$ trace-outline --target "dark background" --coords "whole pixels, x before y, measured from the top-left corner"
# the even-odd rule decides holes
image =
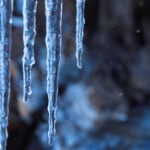
[[[11,70],[12,74],[11,81],[11,94],[9,124],[9,129],[8,150],[100,150],[150,150],[150,140],[150,0],[86,0],[85,16],[86,22],[85,27],[83,63],[83,67],[81,70],[76,67],[75,50],[75,0],[63,0],[64,4],[63,15],[62,35],[63,39],[62,46],[61,69],[59,84],[59,90],[57,118],[57,130],[54,143],[51,149],[48,145],[47,136],[48,124],[46,84],[46,52],[44,40],[45,36],[45,23],[44,0],[38,0],[37,23],[37,33],[35,47],[35,51],[36,63],[33,68],[32,73],[32,94],[28,103],[22,102],[22,58],[23,52],[22,29],[22,1],[15,0],[14,10],[13,25],[12,56]]]

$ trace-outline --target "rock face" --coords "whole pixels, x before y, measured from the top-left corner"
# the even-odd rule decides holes
[[[83,63],[83,69],[79,70],[76,66],[75,53],[75,0],[64,0],[63,24],[62,29],[63,37],[61,65],[57,119],[57,130],[54,145],[50,148],[53,150],[140,150],[149,150],[150,132],[150,119],[149,115],[150,105],[149,99],[150,99],[150,41],[150,4],[149,0],[87,0],[86,4],[85,13],[86,22],[85,29]],[[47,137],[47,121],[48,117],[46,105],[47,105],[46,84],[46,67],[45,69],[46,52],[44,40],[45,34],[45,25],[44,2],[39,0],[37,18],[37,33],[35,51],[36,64],[33,69],[32,88],[33,93],[30,98],[30,102],[25,105],[22,101],[22,66],[21,61],[23,45],[22,42],[22,30],[21,26],[14,24],[13,31],[12,60],[12,83],[10,113],[9,137],[8,150],[19,150],[24,148],[24,150],[48,150]],[[15,17],[21,20],[21,15],[19,2],[15,1],[16,8],[14,13]]]

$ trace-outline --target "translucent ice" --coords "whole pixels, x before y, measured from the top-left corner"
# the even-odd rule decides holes
[[[45,0],[45,5],[46,23],[46,37],[45,42],[46,40],[47,56],[47,84],[48,102],[49,121],[49,130],[48,135],[49,139],[49,143],[52,144],[55,133],[56,112],[57,102],[58,84],[59,72],[60,64],[60,60],[61,42],[61,26],[62,18],[61,20],[62,12],[62,0]]]
[[[0,0],[0,150],[5,150],[6,148],[7,139],[8,135],[7,132],[8,120],[9,106],[10,88],[10,64],[11,42],[11,28],[12,10],[12,5],[13,1],[11,0]]]
[[[85,0],[76,0],[76,13],[77,11],[76,16],[76,52],[77,64],[78,68],[82,68],[82,61],[83,45],[83,38],[84,26],[85,22],[84,15],[85,4]]]
[[[32,66],[35,62],[34,55],[34,44],[36,32],[36,16],[37,0],[24,0],[23,7],[23,34],[24,48],[23,63],[23,82],[24,94],[23,98],[25,102],[26,101],[29,99],[29,95],[32,93],[31,88],[31,70]]]

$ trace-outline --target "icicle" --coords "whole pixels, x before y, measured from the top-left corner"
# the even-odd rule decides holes
[[[58,84],[58,80],[60,63],[60,59],[61,41],[61,25],[62,7],[62,0],[45,0],[45,5],[46,23],[46,37],[45,42],[46,40],[47,56],[47,84],[48,102],[49,121],[49,129],[48,133],[49,139],[49,143],[52,144],[55,133],[56,112],[57,102]]]
[[[82,61],[83,45],[83,33],[85,21],[84,18],[84,12],[85,4],[85,0],[76,0],[76,12],[77,10],[76,19],[76,50],[77,66],[78,68],[82,68]]]
[[[24,101],[27,101],[29,97],[30,94],[32,93],[31,88],[31,70],[32,66],[35,62],[34,55],[34,44],[36,32],[36,16],[37,0],[24,0],[23,7],[23,34],[24,48],[23,63],[23,83],[24,93],[23,97]]]
[[[0,0],[0,150],[5,150],[6,148],[7,139],[8,135],[7,133],[8,119],[9,107],[10,89],[10,62],[11,38],[11,22],[13,1],[11,0]]]

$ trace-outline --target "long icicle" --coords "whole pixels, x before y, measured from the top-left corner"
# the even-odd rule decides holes
[[[46,40],[47,56],[47,86],[48,102],[49,122],[49,129],[48,134],[49,140],[49,144],[52,144],[53,142],[54,137],[56,130],[55,132],[56,114],[57,100],[58,86],[59,70],[60,66],[60,62],[61,44],[61,35],[62,9],[62,0],[45,0],[45,4],[46,24],[46,37],[45,42]]]
[[[77,66],[78,68],[82,68],[82,59],[83,47],[83,43],[84,27],[85,21],[84,17],[85,1],[86,0],[76,0],[76,50]]]
[[[11,46],[11,27],[12,11],[13,1],[11,0],[0,0],[0,150],[6,150],[7,141],[8,135],[7,131],[8,121],[9,107],[10,89],[10,64]]]
[[[29,97],[29,94],[30,96],[32,92],[31,89],[31,70],[32,66],[35,62],[34,55],[34,44],[36,32],[36,14],[37,4],[37,0],[24,0],[23,7],[23,33],[24,49],[24,53],[22,61],[23,61],[23,95],[23,99],[24,101],[28,101]]]

